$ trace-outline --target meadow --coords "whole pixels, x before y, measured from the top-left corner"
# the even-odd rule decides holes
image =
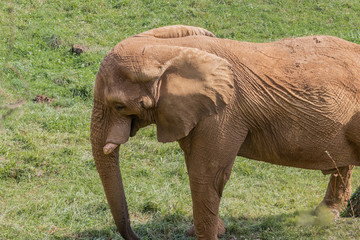
[[[10,0],[0,2],[0,222],[0,239],[122,239],[116,230],[95,166],[91,152],[89,128],[95,76],[105,54],[120,41],[135,34],[157,27],[176,24],[200,26],[209,30],[219,37],[242,41],[267,42],[283,38],[319,34],[332,35],[360,44],[360,2],[356,0],[217,0],[166,0]],[[227,234],[220,239],[354,239],[360,238],[360,220],[356,218],[340,218],[334,222],[326,213],[319,218],[311,213],[321,201],[325,193],[329,176],[325,176],[319,171],[304,170],[273,165],[237,157],[231,178],[225,188],[219,212],[227,227]],[[142,130],[120,149],[120,164],[133,228],[142,239],[188,239],[185,234],[192,224],[192,211],[189,184],[182,152],[177,143],[159,144],[156,139],[156,126],[150,126]],[[355,168],[352,181],[353,191],[360,185],[360,168]],[[73,44],[80,44],[88,48],[84,54],[70,52]]]

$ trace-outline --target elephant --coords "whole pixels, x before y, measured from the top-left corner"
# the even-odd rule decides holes
[[[225,185],[229,179],[236,156],[292,167],[317,170],[331,175],[324,199],[320,204],[334,210],[340,210],[351,196],[351,176],[353,167],[360,164],[360,45],[332,36],[313,36],[289,38],[267,43],[254,43],[218,38],[211,32],[199,27],[175,25],[149,30],[121,41],[104,57],[96,77],[94,91],[94,103],[91,120],[91,142],[94,159],[117,229],[125,239],[140,239],[131,228],[119,164],[119,147],[128,141],[139,129],[155,123],[158,141],[163,143],[177,141],[184,154],[190,186],[193,209],[194,229],[197,239],[217,239],[225,230],[223,222],[218,216],[220,199]]]

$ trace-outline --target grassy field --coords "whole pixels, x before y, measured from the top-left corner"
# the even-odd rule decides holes
[[[0,239],[121,239],[115,228],[92,157],[89,139],[89,127],[95,75],[105,54],[117,43],[127,37],[155,27],[174,24],[196,25],[210,30],[219,37],[249,41],[265,42],[288,37],[316,34],[334,35],[360,44],[360,2],[356,0],[341,1],[329,0],[252,0],[235,1],[185,0],[180,1],[130,0],[71,0],[65,1],[43,0],[0,1],[0,205]],[[325,194],[328,178],[320,172],[275,166],[246,159],[238,158],[235,164],[232,176],[224,191],[220,213],[227,226],[227,232],[223,239],[339,239],[357,239],[360,235],[360,219],[342,218],[335,222],[326,217],[315,217],[310,213],[320,202]],[[186,239],[184,233],[192,224],[192,214],[189,185],[182,153],[176,143],[166,144],[157,143],[155,125],[142,130],[120,149],[121,165],[133,227],[142,239]],[[88,48],[86,53],[79,55],[70,52],[72,44],[82,44]],[[355,169],[352,182],[354,189],[360,185],[360,171]],[[39,101],[33,101],[37,95],[46,96]]]

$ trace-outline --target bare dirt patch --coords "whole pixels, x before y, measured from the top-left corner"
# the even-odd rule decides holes
[[[72,47],[71,51],[74,53],[79,54],[81,54],[87,51],[88,51],[88,47],[85,46],[80,44],[74,44]]]
[[[46,95],[37,95],[33,100],[34,102],[41,103],[50,103],[54,101],[55,101],[55,99],[47,97]]]

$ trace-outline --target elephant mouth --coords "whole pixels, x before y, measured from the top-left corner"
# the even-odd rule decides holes
[[[131,116],[131,122],[130,137],[131,137],[135,136],[137,132],[141,127],[141,125],[138,117],[136,116]],[[115,150],[119,145],[119,144],[114,143],[110,141],[103,147],[103,151],[105,155],[109,154]]]
[[[122,125],[121,125],[110,130],[110,136],[106,139],[106,143],[103,149],[104,154],[107,155],[113,152],[115,149],[128,140],[129,136],[131,137],[135,136],[135,135],[140,128],[141,127],[139,123],[140,122],[138,117],[134,115],[132,115],[126,120],[130,120],[130,125],[128,121],[128,123],[126,127],[122,127]]]
[[[134,115],[135,116],[132,116],[131,124],[130,137],[131,137],[135,136],[137,132],[140,128],[140,122],[138,117]]]

